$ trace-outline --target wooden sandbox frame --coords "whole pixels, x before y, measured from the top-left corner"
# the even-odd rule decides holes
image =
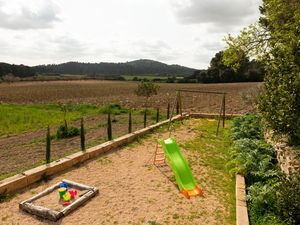
[[[72,181],[64,179],[60,182],[48,188],[36,195],[24,201],[19,204],[19,208],[27,212],[48,220],[55,221],[59,220],[62,217],[67,215],[86,202],[96,195],[99,191],[97,188],[89,186]],[[59,211],[54,210],[43,207],[42,206],[34,205],[33,202],[34,201],[40,198],[49,194],[55,190],[58,189],[61,183],[66,183],[69,187],[78,189],[79,190],[86,191],[82,196],[77,199],[72,203],[61,210]]]

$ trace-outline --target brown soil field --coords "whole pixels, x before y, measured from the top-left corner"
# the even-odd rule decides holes
[[[123,106],[134,108],[139,108],[143,105],[144,99],[135,95],[134,92],[138,84],[137,82],[96,81],[90,80],[88,81],[60,81],[32,82],[4,83],[0,84],[0,103],[18,103],[22,104],[45,103],[65,102],[80,103],[88,103],[100,105],[114,102],[119,103]],[[246,91],[257,86],[260,83],[236,83],[204,84],[173,84],[161,83],[158,95],[154,96],[150,98],[150,106],[155,107],[166,108],[168,102],[172,102],[174,98],[177,89],[195,89],[203,91],[215,91],[226,92],[226,109],[227,113],[244,113],[250,110],[251,106],[243,102],[241,98],[241,94]],[[182,96],[183,107],[185,110],[192,109],[203,112],[218,112],[220,107],[221,97],[215,95],[188,93],[183,93]]]
[[[37,131],[25,133],[24,134],[0,138],[0,176],[13,174],[25,171],[25,170],[41,164],[45,159],[45,139],[46,129],[42,129]],[[85,129],[86,147],[90,147],[107,141],[107,129],[105,124],[107,119],[107,115],[100,115],[91,117],[85,119]],[[76,135],[76,137],[58,140],[55,139],[51,141],[51,159],[55,160],[71,154],[80,150],[80,137]],[[112,123],[113,137],[114,138],[127,134],[128,130],[127,115],[116,115],[112,117],[117,121]],[[132,127],[133,131],[143,128],[143,115],[133,115],[133,123]],[[80,121],[73,121],[68,124],[78,127],[80,126]],[[54,135],[58,127],[56,126],[51,126],[51,133]],[[150,117],[146,125],[148,125],[155,123],[155,121]]]
[[[62,102],[83,103],[87,103],[100,105],[110,103],[120,103],[123,107],[140,108],[143,106],[144,99],[135,95],[134,90],[139,83],[133,82],[92,81],[53,81],[49,82],[34,82],[0,83],[0,103],[37,104]],[[37,131],[0,138],[0,176],[5,177],[25,170],[42,163],[45,157],[45,135],[46,131],[43,129]],[[259,83],[198,84],[171,84],[161,83],[158,95],[151,97],[149,102],[152,107],[159,107],[165,113],[168,102],[174,102],[175,94],[177,89],[195,89],[203,91],[215,91],[226,92],[226,113],[244,113],[251,110],[252,106],[243,102],[241,96],[242,93],[256,87]],[[220,108],[222,97],[214,95],[187,93],[182,93],[182,100],[183,110],[187,112],[189,111],[218,113]],[[106,128],[103,124],[106,120],[105,114],[91,117],[85,119],[86,137],[87,147],[102,143],[106,140]],[[80,149],[80,141],[79,137],[66,139],[52,142],[52,159],[57,159],[77,151]],[[127,121],[127,115],[117,116],[117,122],[113,124],[113,135],[116,137],[126,134],[128,128]],[[142,116],[135,115],[134,119],[136,122],[133,126],[134,130],[142,128]],[[57,127],[51,126],[52,133],[55,133]],[[153,117],[148,124],[154,123]],[[75,125],[78,126],[79,121],[74,121]]]
[[[62,224],[66,225],[71,224],[100,224],[104,225],[119,224],[159,224],[202,225],[206,224],[213,225],[229,225],[235,223],[228,218],[235,215],[230,214],[230,209],[235,206],[228,202],[228,198],[235,198],[217,184],[214,179],[230,179],[227,172],[216,171],[202,162],[203,155],[181,147],[183,154],[190,163],[194,177],[203,189],[204,197],[193,196],[189,201],[178,191],[177,185],[172,178],[173,174],[169,167],[158,169],[152,163],[157,137],[155,133],[141,140],[123,148],[119,148],[57,176],[47,183],[39,183],[27,188],[10,200],[0,204],[0,224],[50,224],[55,225]],[[99,194],[67,216],[56,222],[52,222],[41,219],[19,210],[18,204],[65,178],[99,188]],[[199,120],[192,119],[184,122],[173,134],[179,143],[185,144],[200,134],[195,128],[200,125]],[[47,203],[39,202],[52,208],[57,207],[58,193],[50,198]],[[161,134],[161,138],[168,138],[168,132]]]

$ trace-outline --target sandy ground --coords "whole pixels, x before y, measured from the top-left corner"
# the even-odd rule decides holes
[[[172,182],[173,176],[168,166],[160,170],[151,164],[155,150],[157,134],[152,134],[147,137],[128,146],[111,152],[55,177],[47,183],[40,183],[26,189],[7,202],[0,204],[0,224],[89,224],[180,224],[226,224],[225,220],[220,223],[220,216],[229,214],[222,201],[222,197],[223,193],[216,193],[208,190],[213,190],[212,184],[206,182],[206,178],[211,171],[206,171],[207,169],[203,166],[199,165],[192,168],[195,178],[203,188],[205,197],[194,197],[188,200],[179,192],[177,186]],[[25,200],[48,187],[58,182],[64,178],[72,180],[99,188],[100,192],[97,196],[79,208],[69,215],[57,222],[51,222],[39,219],[29,214],[20,211],[18,207],[19,202]],[[180,127],[173,136],[177,138],[177,143],[182,143],[196,136],[196,132],[192,128],[196,120],[188,120],[186,125]],[[196,156],[182,149],[183,153],[188,160],[192,160]],[[164,133],[161,137],[166,138],[169,133]]]

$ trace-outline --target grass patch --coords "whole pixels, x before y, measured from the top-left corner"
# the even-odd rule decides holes
[[[219,137],[216,137],[216,133],[217,121],[209,121],[205,119],[199,119],[197,123],[196,131],[197,135],[195,139],[189,141],[183,144],[183,147],[192,152],[196,157],[192,160],[190,160],[191,167],[197,164],[203,165],[207,168],[208,178],[205,182],[210,189],[209,192],[221,199],[226,211],[229,211],[228,215],[220,213],[218,224],[223,224],[225,220],[228,224],[235,224],[235,179],[230,176],[226,164],[230,159],[230,150],[232,143],[230,136],[230,132],[229,128],[233,122],[226,120],[226,129],[220,129]]]
[[[51,126],[56,125],[63,124],[64,118],[64,113],[61,108],[58,104],[31,105],[13,104],[0,104],[0,136],[11,135],[15,135],[44,128],[45,128],[49,125]],[[115,117],[115,115],[126,114],[128,113],[128,109],[122,108],[120,105],[116,104],[105,105],[100,107],[94,105],[83,104],[79,105],[69,105],[70,110],[66,113],[66,121],[75,121],[79,119],[84,116],[91,116],[99,114],[106,114],[109,110],[113,115],[113,120]],[[156,110],[152,109],[148,109],[148,123],[155,121]],[[128,123],[128,119],[126,115],[124,117],[116,119],[116,122]],[[133,124],[144,122],[142,117],[134,118]],[[142,111],[141,110],[133,111],[133,115],[140,115]],[[161,120],[166,116],[162,113],[160,117]],[[106,126],[106,122],[100,125],[102,126]]]
[[[0,136],[24,133],[22,132],[32,131],[47,127],[49,125],[56,125],[61,124],[64,118],[64,114],[61,110],[59,106],[55,104],[45,105],[28,105],[6,104],[0,104]],[[83,115],[94,115],[99,112],[99,108],[95,106],[89,105],[72,105],[72,111],[68,112],[66,118],[68,121],[72,121],[80,119]]]

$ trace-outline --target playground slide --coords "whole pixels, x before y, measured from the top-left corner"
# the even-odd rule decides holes
[[[202,196],[203,194],[201,189],[199,185],[197,185],[190,168],[186,160],[183,156],[176,142],[175,138],[169,138],[165,140],[160,140],[159,142],[162,146],[164,152],[168,161],[173,172],[180,191],[183,193],[186,198],[190,198],[190,196],[196,196],[194,195]]]

